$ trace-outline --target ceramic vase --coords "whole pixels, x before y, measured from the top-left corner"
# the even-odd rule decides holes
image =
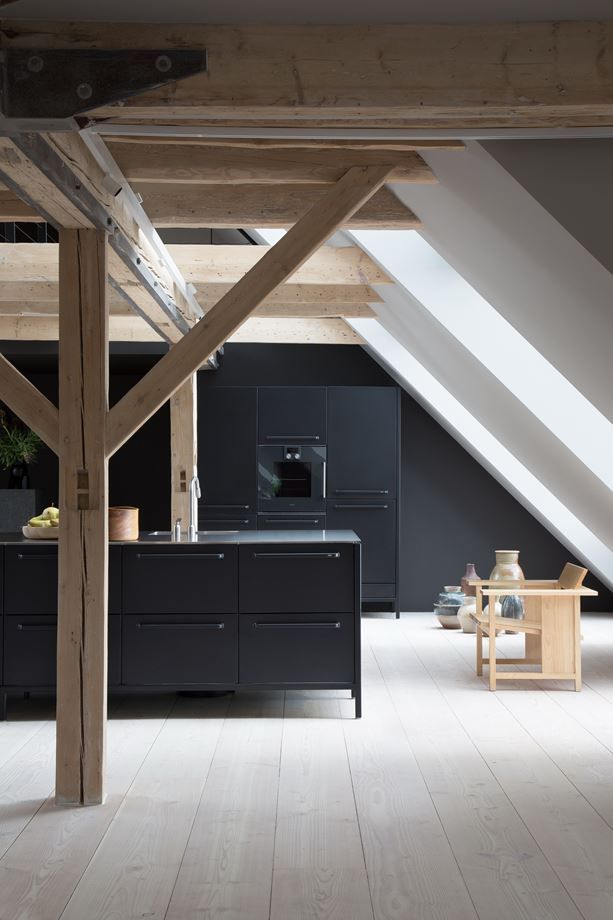
[[[501,616],[519,620],[523,620],[525,617],[524,605],[521,597],[516,595],[506,595],[501,598]]]
[[[495,550],[496,564],[492,570],[489,577],[489,581],[518,581],[524,579],[524,574],[518,562],[519,550]]]
[[[457,617],[463,632],[466,633],[476,633],[476,624],[471,615],[476,613],[476,599],[468,597],[463,605],[458,610]]]
[[[469,579],[479,579],[480,576],[476,573],[475,564],[471,563],[466,563],[466,570],[461,580],[461,588],[466,597],[476,597],[476,586],[472,586],[468,584]]]

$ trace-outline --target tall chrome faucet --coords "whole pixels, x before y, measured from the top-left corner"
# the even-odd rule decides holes
[[[197,542],[198,538],[198,500],[201,496],[201,490],[196,468],[198,467],[194,466],[193,475],[189,485],[189,515],[188,538],[188,542]]]

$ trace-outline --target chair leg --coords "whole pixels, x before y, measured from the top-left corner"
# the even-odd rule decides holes
[[[574,642],[574,659],[575,681],[575,691],[580,692],[582,685],[582,670],[581,647],[581,639],[582,641],[580,618],[580,598],[576,596],[574,608],[574,625],[575,629]]]
[[[476,632],[476,672],[477,676],[483,676],[483,632],[480,625],[477,625]]]
[[[496,629],[494,621],[497,597],[489,596],[489,629],[488,644],[489,666],[489,688],[492,692],[496,690]]]

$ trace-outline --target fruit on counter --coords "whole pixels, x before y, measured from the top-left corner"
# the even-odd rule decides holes
[[[28,526],[35,527],[49,527],[53,526],[51,520],[45,519],[41,516],[31,518],[28,522]]]
[[[28,521],[28,525],[32,527],[59,527],[59,509],[52,505],[44,509],[41,514],[32,518]]]

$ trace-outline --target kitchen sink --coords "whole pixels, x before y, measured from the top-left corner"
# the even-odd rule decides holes
[[[221,534],[235,534],[240,532],[237,530],[204,530],[196,532],[198,536]],[[147,534],[149,536],[171,537],[171,531],[154,531]],[[183,540],[183,534],[181,542],[188,542]]]

